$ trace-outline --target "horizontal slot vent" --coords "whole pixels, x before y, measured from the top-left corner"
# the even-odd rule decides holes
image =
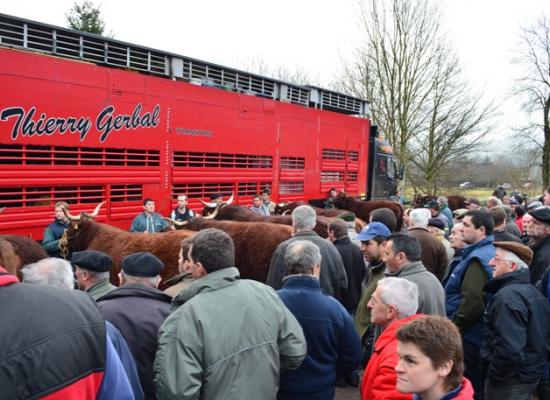
[[[337,182],[344,181],[344,172],[342,171],[322,171],[321,174],[321,182]]]
[[[145,167],[160,166],[160,152],[156,150],[120,149],[78,147],[45,146],[33,145],[0,145],[0,164],[7,165],[37,165],[80,166],[126,166]]]
[[[111,203],[116,202],[143,201],[143,189],[142,185],[112,185],[110,192],[110,199]]]
[[[218,153],[186,152],[176,152],[174,154],[174,167],[207,168],[246,168],[244,169],[257,168],[264,169],[273,167],[273,157],[265,155],[236,154]]]
[[[280,160],[280,168],[283,169],[305,169],[305,158],[301,157],[281,157]]]
[[[196,198],[206,198],[208,199],[211,194],[215,193],[219,193],[223,195],[225,200],[227,200],[226,196],[230,196],[234,191],[234,183],[208,183],[194,184],[181,183],[179,184],[174,184],[173,189],[172,197],[177,199],[177,195],[183,194],[187,195],[189,199]]]
[[[281,181],[279,185],[279,193],[282,194],[303,193],[304,191],[304,182],[300,181]]]
[[[97,204],[105,200],[105,190],[103,186],[45,186],[41,187],[23,187],[19,188],[7,187],[0,187],[0,207],[23,207],[46,206],[52,206],[58,201],[65,201],[71,204],[84,204],[93,203]]]

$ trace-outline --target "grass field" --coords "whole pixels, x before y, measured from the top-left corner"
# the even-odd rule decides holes
[[[467,189],[453,188],[448,189],[442,189],[438,191],[437,195],[461,195],[467,198],[474,197],[484,202],[489,196],[491,196],[495,188],[475,188]],[[528,190],[522,190],[521,192],[526,195],[528,195],[531,200],[543,194],[544,190],[540,187],[535,187]],[[413,188],[405,188],[405,194],[406,198],[410,200],[414,198],[414,193]],[[510,189],[506,192],[511,193],[513,189]]]

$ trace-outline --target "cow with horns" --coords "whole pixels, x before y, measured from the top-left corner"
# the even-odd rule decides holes
[[[91,215],[82,212],[79,216],[71,215],[67,209],[63,210],[70,223],[65,233],[68,243],[66,251],[98,250],[110,255],[113,259],[114,266],[111,275],[111,281],[117,282],[116,275],[120,270],[122,260],[125,256],[138,252],[150,252],[159,258],[165,265],[162,275],[163,280],[170,278],[178,273],[178,259],[181,241],[195,233],[187,230],[182,230],[175,232],[170,232],[150,234],[146,233],[131,233],[113,226],[93,221],[102,206],[102,202]]]
[[[216,220],[225,220],[247,222],[266,222],[285,225],[292,226],[292,217],[289,215],[279,215],[263,216],[251,211],[246,207],[238,206],[230,206],[220,207],[212,214]],[[319,215],[317,217],[317,223],[314,230],[318,235],[324,238],[328,237],[327,227],[332,218]]]
[[[403,219],[403,208],[398,203],[388,200],[377,200],[363,201],[357,200],[350,196],[344,193],[340,193],[334,200],[333,204],[336,208],[350,211],[354,213],[356,217],[368,223],[369,219],[370,213],[376,209],[383,208],[388,208],[394,213],[397,223],[396,229],[397,231],[401,230]]]
[[[263,222],[248,222],[221,220],[214,220],[199,217],[189,221],[181,222],[170,220],[178,229],[184,228],[189,230],[196,231],[209,228],[217,228],[227,233],[233,240],[235,247],[235,259],[242,278],[253,279],[262,282],[266,281],[272,254],[280,243],[290,238],[293,231],[291,227],[286,225]]]

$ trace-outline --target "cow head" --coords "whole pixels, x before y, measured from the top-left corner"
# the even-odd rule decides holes
[[[229,205],[233,202],[234,198],[234,194],[232,193],[229,199],[219,204],[214,202],[206,202],[201,199],[199,200],[205,207],[210,208],[215,208],[219,206]]]
[[[83,226],[87,225],[93,222],[99,213],[100,209],[104,204],[106,202],[101,202],[96,207],[92,213],[81,212],[78,216],[73,215],[63,206],[63,212],[70,222],[68,227],[62,237],[60,246],[62,254],[66,256],[69,252],[69,249],[80,249],[81,245],[76,242],[89,241],[89,238],[83,236],[86,235],[81,235],[83,230]]]
[[[348,206],[354,201],[353,198],[343,191],[337,195],[334,199],[333,203],[336,208],[343,209],[347,209]]]

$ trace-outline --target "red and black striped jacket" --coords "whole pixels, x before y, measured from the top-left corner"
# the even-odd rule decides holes
[[[7,274],[6,269],[0,268],[0,399],[18,399],[77,400],[96,399],[101,387],[105,371],[106,339],[105,324],[96,306],[89,296],[83,292],[63,290],[50,287],[20,283],[16,277]]]

